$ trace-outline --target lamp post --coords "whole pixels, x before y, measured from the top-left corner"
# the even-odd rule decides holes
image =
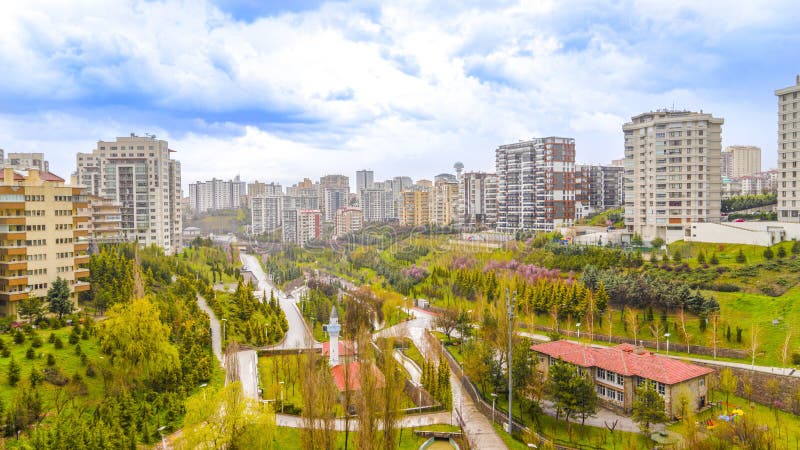
[[[512,405],[513,389],[513,377],[512,375],[513,359],[512,351],[513,347],[513,324],[515,309],[516,293],[509,297],[509,290],[506,288],[506,293],[509,325],[508,350],[508,357],[507,361],[509,378],[508,401],[508,427],[507,432],[512,435],[513,425],[513,409]]]
[[[281,394],[281,412],[283,415],[284,407],[284,381],[280,381],[279,384],[280,384]]]
[[[167,427],[166,426],[162,426],[157,429],[158,430],[161,437],[162,443],[162,449],[165,450],[167,449],[167,447],[165,439],[163,434],[163,430]]]
[[[227,319],[225,318],[221,319],[221,320],[223,323],[222,341],[224,344],[226,332],[226,325]]]
[[[669,352],[669,339],[671,335],[670,333],[665,333],[664,336],[666,339],[666,353],[668,356]]]
[[[495,404],[497,396],[497,394],[495,393],[491,393],[492,399],[492,416],[493,424],[495,421]]]
[[[577,330],[577,338],[580,342],[580,332],[581,322],[579,322],[576,324]]]

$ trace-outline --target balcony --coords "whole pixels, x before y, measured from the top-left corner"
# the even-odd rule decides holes
[[[19,245],[0,245],[0,256],[27,256],[27,247]]]
[[[89,277],[90,273],[89,269],[83,268],[79,268],[74,271],[74,277],[75,279]]]
[[[25,216],[19,215],[12,215],[6,216],[0,215],[0,224],[5,225],[25,225],[26,221]]]
[[[0,231],[0,240],[10,240],[14,241],[19,240],[26,240],[26,233],[23,231]]]
[[[0,267],[7,271],[18,270],[27,270],[27,261],[4,261],[0,260]]]
[[[0,275],[0,280],[4,281],[6,286],[27,286],[28,282],[28,277],[25,275],[16,275],[12,276]]]
[[[87,222],[89,221],[89,217],[87,216],[80,216],[74,215],[73,218],[73,225],[77,225],[78,223]]]
[[[90,255],[76,255],[74,258],[74,263],[77,264],[84,264],[89,262],[90,260]]]
[[[80,237],[84,237],[88,236],[90,230],[86,229],[74,229],[73,232],[73,237],[77,238]]]
[[[74,292],[78,293],[79,292],[89,291],[90,289],[90,283],[84,282],[77,282],[73,285],[74,291]]]
[[[13,292],[5,291],[0,291],[0,301],[19,301],[28,298],[28,292],[22,291],[11,291]]]
[[[89,243],[87,242],[80,242],[78,243],[74,243],[74,251],[87,251],[89,247]]]

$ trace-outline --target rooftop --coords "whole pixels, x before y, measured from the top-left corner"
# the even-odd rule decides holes
[[[342,364],[334,366],[331,371],[335,383],[339,392],[350,391],[357,391],[361,389],[361,370],[362,364],[356,360],[346,365]],[[370,368],[373,372],[376,382],[376,388],[382,388],[385,386],[385,378],[378,368],[374,365],[370,364]],[[345,375],[347,375],[347,382],[345,386]]]
[[[712,369],[655,354],[629,344],[623,344],[613,347],[593,347],[572,342],[560,340],[531,346],[534,351],[583,367],[596,367],[611,371],[627,376],[637,376],[670,385],[675,384],[711,373]]]

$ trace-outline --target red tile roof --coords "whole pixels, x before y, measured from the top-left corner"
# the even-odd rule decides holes
[[[632,344],[622,344],[615,347],[592,347],[567,341],[559,340],[531,346],[532,350],[583,367],[596,367],[611,371],[627,376],[637,376],[670,385],[712,373],[712,369],[651,353],[647,351],[637,352]]]
[[[25,177],[15,171],[14,170],[14,175],[13,177],[15,181],[20,181],[25,180]],[[0,170],[0,180],[4,180],[4,176],[5,174],[3,170]]]
[[[361,389],[361,363],[357,361],[353,361],[347,365],[347,388],[345,388],[345,365],[341,364],[334,366],[331,370],[332,376],[339,392],[350,391],[357,391]],[[376,387],[383,388],[385,384],[385,377],[375,365],[369,364],[376,380]]]
[[[349,341],[338,341],[338,346],[339,356],[350,356],[355,354],[354,344]],[[322,356],[329,356],[330,350],[330,342],[323,342],[322,347]]]
[[[44,171],[40,173],[40,178],[44,181],[48,181],[62,182],[66,181],[62,178],[50,172]]]

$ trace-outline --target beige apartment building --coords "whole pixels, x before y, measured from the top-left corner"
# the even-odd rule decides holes
[[[756,146],[729,146],[724,149],[722,155],[722,176],[733,178],[735,177],[752,176],[761,172],[761,148]]]
[[[77,302],[77,293],[88,290],[89,263],[87,231],[77,226],[89,219],[78,212],[88,207],[81,188],[66,185],[63,179],[49,172],[36,170],[20,171],[5,167],[0,174],[0,314],[16,316],[18,302],[30,296],[45,297],[53,281],[59,276],[68,282],[74,301]]]
[[[403,191],[400,196],[399,205],[400,225],[405,226],[423,226],[430,223],[431,200],[431,193],[427,190],[415,190],[413,191]]]
[[[457,217],[458,199],[458,182],[454,180],[438,179],[435,183],[433,191],[433,196],[431,216],[431,223],[441,226],[446,226],[450,225],[456,221]]]
[[[779,173],[777,190],[778,194],[778,220],[788,222],[800,222],[800,190],[798,172],[798,162],[800,162],[800,153],[798,133],[800,129],[798,126],[800,110],[800,75],[797,75],[796,84],[782,89],[776,90],[775,94],[778,98],[778,169]]]
[[[361,208],[344,207],[337,210],[335,217],[334,230],[334,238],[339,238],[348,234],[362,229],[364,217]]]
[[[97,196],[87,195],[88,200],[86,214],[89,218],[84,227],[88,230],[88,237],[90,241],[98,244],[103,243],[110,243],[123,242],[124,238],[122,230],[121,213],[121,204],[116,201]]]
[[[629,232],[640,234],[646,242],[660,236],[668,242],[683,239],[687,226],[694,222],[720,222],[721,194],[721,131],[724,120],[708,114],[685,111],[659,110],[638,115],[623,126],[625,145],[625,224]]]

